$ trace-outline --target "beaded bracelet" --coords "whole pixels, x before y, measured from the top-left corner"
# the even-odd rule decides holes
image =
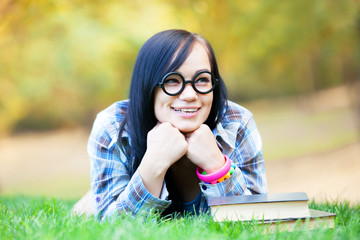
[[[229,172],[225,175],[225,176],[221,178],[216,181],[209,183],[205,182],[205,183],[210,184],[214,184],[222,182],[227,179],[232,175],[235,170],[235,166],[232,162],[231,165]],[[206,172],[204,170],[203,175],[205,174],[206,176]]]
[[[202,174],[204,171],[200,168],[198,167],[196,172],[199,179],[204,182],[209,182],[212,184],[216,184],[219,180],[224,181],[222,178],[226,177],[227,173],[229,173],[231,166],[231,162],[229,158],[225,155],[224,156],[225,160],[225,164],[222,168],[215,172],[210,174],[208,174],[204,173],[207,175]]]

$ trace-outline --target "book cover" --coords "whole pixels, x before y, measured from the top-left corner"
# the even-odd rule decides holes
[[[206,200],[208,200],[208,204],[209,206],[220,205],[239,204],[250,203],[255,203],[276,202],[299,201],[309,201],[307,194],[304,192],[291,192],[287,193],[276,193],[266,194],[244,195],[231,196],[221,197],[210,197]]]
[[[308,207],[308,198],[306,193],[302,192],[294,192],[292,193],[262,194],[256,195],[229,196],[225,197],[212,197],[208,198],[208,203],[212,215],[215,221],[239,221],[260,220],[305,218],[311,216]]]

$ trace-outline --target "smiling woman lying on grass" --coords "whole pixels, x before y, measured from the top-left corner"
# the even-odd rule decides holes
[[[214,53],[209,43],[202,36],[182,30],[167,30],[154,35],[144,44],[139,53],[135,64],[130,89],[129,100],[118,101],[97,115],[88,144],[88,151],[91,161],[91,197],[95,215],[100,219],[125,212],[135,215],[156,211],[165,215],[182,212],[193,213],[206,212],[208,208],[206,198],[210,196],[225,196],[266,193],[267,185],[261,139],[251,112],[227,99],[226,87],[220,75]],[[87,207],[83,201],[77,204],[78,212]]]

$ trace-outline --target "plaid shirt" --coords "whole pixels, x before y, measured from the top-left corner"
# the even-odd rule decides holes
[[[146,190],[138,171],[131,175],[130,171],[131,161],[121,150],[118,139],[120,123],[124,120],[129,100],[123,100],[115,103],[97,115],[88,143],[88,151],[91,162],[91,187],[95,209],[95,215],[101,219],[112,215],[116,212],[120,213],[125,212],[136,216],[140,212],[148,213],[154,210],[161,212],[170,206],[171,201],[167,200],[168,194],[165,181],[160,198],[154,196]],[[224,154],[228,156],[237,167],[231,177],[221,183],[213,184],[200,183],[201,195],[199,211],[206,212],[208,208],[206,198],[210,196],[226,196],[263,193],[267,193],[267,183],[262,148],[262,144],[260,136],[251,112],[228,100],[229,107],[224,118],[213,131],[215,137]],[[124,131],[121,141],[125,148],[129,148],[130,141],[128,133]]]

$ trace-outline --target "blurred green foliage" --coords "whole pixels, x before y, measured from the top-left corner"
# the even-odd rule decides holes
[[[87,125],[91,123],[96,113],[114,101],[126,98],[135,59],[141,45],[156,32],[172,28],[182,28],[199,33],[211,42],[217,56],[221,71],[233,100],[244,100],[254,98],[299,94],[345,83],[358,78],[359,50],[359,2],[354,0],[313,0],[291,1],[269,0],[229,0],[225,1],[215,0],[152,0],[148,1],[130,0],[123,1],[47,0],[1,0],[0,8],[0,134],[29,129],[45,129],[66,126]]]

